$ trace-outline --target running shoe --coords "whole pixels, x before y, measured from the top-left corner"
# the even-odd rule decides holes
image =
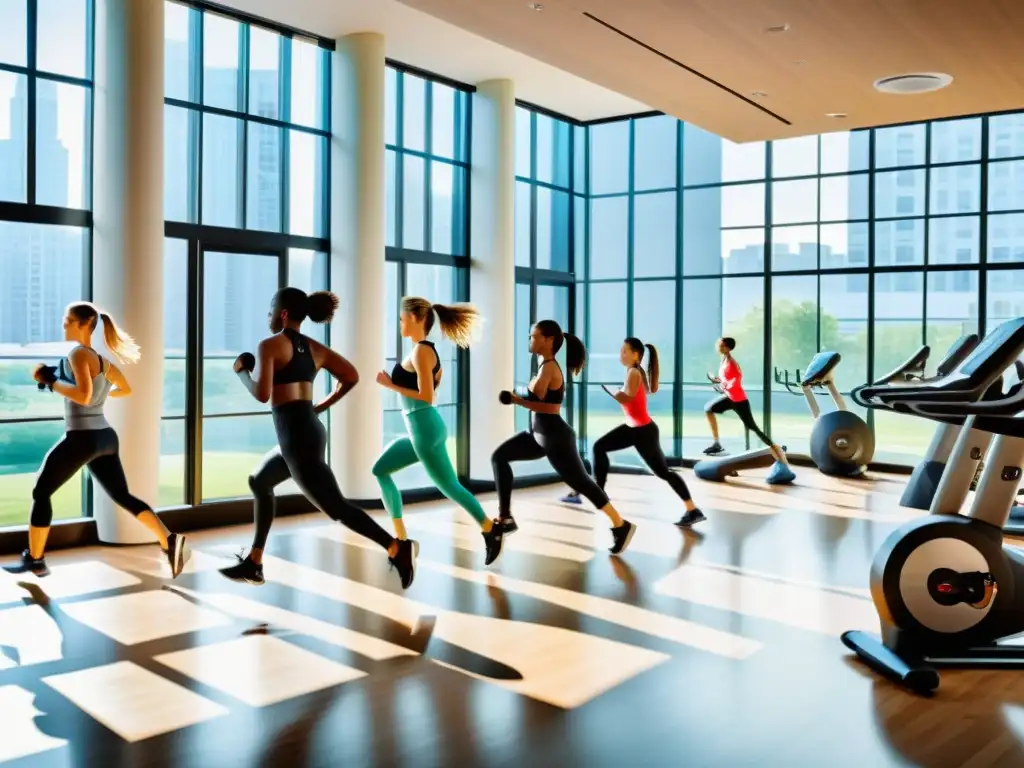
[[[4,570],[12,574],[18,575],[27,573],[31,573],[38,577],[44,577],[50,574],[44,557],[38,558],[33,558],[28,550],[24,550],[19,564],[14,566],[5,566]]]
[[[249,556],[243,557],[240,555],[236,555],[238,562],[236,565],[218,570],[225,577],[236,582],[245,583],[257,586],[261,586],[265,584],[262,564],[257,564],[253,562]]]
[[[620,554],[627,549],[636,530],[636,525],[628,521],[624,520],[622,525],[612,529],[613,541],[613,545],[610,549],[611,554]]]

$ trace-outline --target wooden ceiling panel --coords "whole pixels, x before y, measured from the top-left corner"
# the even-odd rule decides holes
[[[735,141],[764,140],[916,120],[1024,108],[1024,0],[676,0],[542,0],[543,10],[535,12],[525,0],[402,0],[410,6]],[[910,96],[877,93],[872,84],[880,78],[915,72],[943,72],[954,76],[953,85],[933,93]],[[766,28],[788,24],[786,32],[766,33]],[[844,121],[825,117],[834,111],[848,114]]]

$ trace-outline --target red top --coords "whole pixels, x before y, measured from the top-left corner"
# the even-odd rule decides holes
[[[742,372],[738,364],[730,357],[726,357],[722,362],[719,371],[720,382],[726,396],[733,402],[741,402],[748,399],[742,387]]]
[[[641,427],[651,423],[652,420],[648,412],[646,387],[641,383],[633,399],[627,403],[621,403],[624,412],[627,424],[632,427]]]

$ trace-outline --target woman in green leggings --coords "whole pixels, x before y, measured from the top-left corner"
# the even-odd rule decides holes
[[[490,566],[501,554],[504,528],[488,518],[475,496],[460,484],[447,451],[447,430],[443,419],[433,404],[435,391],[440,384],[442,372],[441,362],[433,343],[426,340],[436,316],[442,335],[461,347],[468,347],[474,328],[480,317],[476,308],[469,304],[439,305],[417,297],[404,297],[401,304],[400,329],[402,337],[410,339],[414,345],[411,354],[393,367],[390,377],[384,370],[377,374],[376,383],[400,394],[403,407],[403,415],[409,434],[390,443],[374,465],[373,472],[381,487],[384,505],[392,517],[397,537],[405,541],[407,537],[402,515],[402,497],[392,476],[396,472],[417,462],[421,463],[431,480],[444,495],[464,508],[481,526],[486,552],[485,563]]]

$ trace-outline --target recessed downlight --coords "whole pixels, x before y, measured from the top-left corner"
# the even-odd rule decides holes
[[[768,96],[769,95],[765,92],[761,91],[755,91],[751,93],[751,96],[755,98],[764,98]]]
[[[831,112],[825,114],[826,117],[836,119],[843,119],[849,116],[844,112]]]
[[[936,91],[946,87],[953,82],[953,76],[943,73],[912,73],[888,77],[877,80],[874,84],[875,89],[883,93],[898,95],[912,95]]]
[[[528,8],[535,11],[544,11],[544,5],[540,3],[529,3]]]
[[[764,33],[769,34],[776,34],[785,32],[790,29],[790,23],[784,23],[782,24],[775,25],[764,28]]]

